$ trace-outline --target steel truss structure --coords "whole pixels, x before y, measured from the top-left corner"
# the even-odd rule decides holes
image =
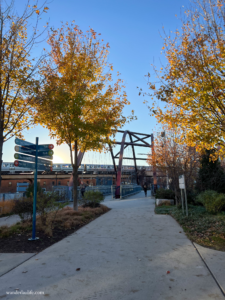
[[[134,146],[151,148],[152,150],[152,156],[154,152],[154,138],[153,134],[148,134],[132,132],[127,130],[125,131],[119,130],[116,132],[123,133],[122,141],[120,143],[119,141],[111,142],[113,144],[121,145],[120,150],[116,155],[113,154],[113,150],[111,145],[109,143],[109,148],[110,150],[113,163],[116,176],[116,187],[115,198],[120,198],[120,191],[122,172],[122,167],[123,159],[129,159],[134,160],[134,165],[136,174],[136,178],[137,184],[139,184],[138,179],[138,172],[136,160],[147,160],[144,158],[137,158],[135,154],[135,151]],[[129,146],[133,147],[132,148],[133,157],[123,157],[124,150]],[[156,175],[156,168],[153,164],[153,167],[154,189],[156,189],[157,182]],[[79,152],[78,157],[78,166],[81,164],[84,154],[83,152]],[[116,165],[115,159],[119,159],[118,168]],[[129,136],[130,140],[130,142],[125,142],[127,136]],[[151,143],[146,142],[147,137],[151,139]],[[72,183],[72,178],[73,174],[72,173],[70,181],[70,186]]]
[[[136,133],[136,132],[118,130],[117,132],[122,133],[123,133],[122,141],[121,142],[117,141],[115,142],[111,142],[114,144],[121,145],[120,151],[115,155],[114,156],[113,151],[111,145],[109,145],[112,158],[114,167],[116,174],[116,187],[115,198],[120,198],[120,191],[122,172],[122,167],[123,159],[130,159],[134,160],[134,165],[136,174],[136,178],[137,184],[139,184],[138,179],[137,160],[147,160],[144,158],[137,158],[135,154],[135,150],[134,148],[135,146],[142,147],[147,147],[152,149],[152,154],[154,151],[154,138],[153,134]],[[129,146],[133,147],[132,148],[133,157],[125,157],[123,156],[124,150]],[[156,181],[156,170],[153,166],[153,169],[154,185]],[[116,166],[115,159],[119,159],[118,167],[116,169]],[[151,143],[146,142],[147,137],[151,139]],[[126,142],[126,137],[129,136],[130,140],[130,142]]]

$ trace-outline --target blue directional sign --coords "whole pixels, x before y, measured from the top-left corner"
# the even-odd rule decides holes
[[[21,154],[17,153],[15,153],[14,156],[14,158],[18,160],[18,159],[21,160],[31,162],[35,162],[35,157]],[[51,161],[46,160],[38,158],[38,164],[41,164],[49,166],[53,165],[53,162]]]
[[[54,147],[54,145],[52,144],[44,144],[38,145],[36,146],[36,145],[23,140],[21,140],[17,138],[16,137],[15,142],[16,144],[22,146],[26,147],[27,148],[32,150],[36,150],[36,148],[37,146],[38,151],[48,150],[52,150]]]
[[[18,167],[33,169],[34,171],[35,167],[35,163],[26,162],[18,160],[16,160],[15,162],[14,160],[14,164],[17,168]],[[52,168],[50,166],[39,164],[37,164],[37,169],[41,171],[45,171],[49,170],[49,172]]]
[[[38,151],[38,155],[37,153],[38,157],[41,156],[41,157],[44,156],[52,156],[54,154],[53,150],[45,150],[41,151]]]
[[[42,156],[42,159],[51,160],[53,160],[53,156]]]
[[[54,146],[53,144],[41,144],[43,145],[38,145],[38,151],[45,150],[51,150],[55,147]],[[36,145],[32,145],[31,146],[27,146],[25,147],[31,149],[35,150],[36,149]]]
[[[15,146],[15,151],[18,152],[28,154],[34,156],[36,155],[36,151],[35,150],[31,150],[22,146]]]
[[[15,144],[22,146],[33,146],[34,148],[32,149],[36,149],[36,145],[26,141],[16,138],[15,140]]]
[[[18,152],[31,155],[34,156],[36,156],[36,150],[32,150],[24,147],[22,146],[15,146],[15,151]],[[38,156],[44,157],[48,156],[52,156],[54,152],[52,151],[54,150],[45,150],[41,151],[38,151],[37,157]]]

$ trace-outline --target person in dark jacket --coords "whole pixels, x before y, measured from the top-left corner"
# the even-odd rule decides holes
[[[82,197],[84,197],[85,189],[86,188],[85,184],[82,183],[81,188],[81,193]]]
[[[144,191],[145,193],[145,197],[147,197],[147,186],[146,181],[143,186]]]

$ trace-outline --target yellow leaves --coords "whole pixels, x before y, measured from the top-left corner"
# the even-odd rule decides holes
[[[36,12],[35,10],[36,14],[38,14],[39,16],[40,10],[36,10]]]
[[[107,47],[98,42],[93,41],[97,34],[92,29],[88,31],[91,35],[84,35],[74,23],[72,27],[65,26],[53,32],[48,41],[51,48],[51,59],[48,65],[43,65],[43,69],[47,78],[45,90],[53,90],[50,96],[47,97],[42,106],[39,107],[39,115],[40,121],[45,123],[48,128],[63,141],[78,138],[81,147],[86,148],[98,147],[99,139],[110,134],[111,129],[122,125],[126,122],[126,118],[121,117],[124,105],[130,105],[126,93],[122,91],[123,87],[123,82],[120,78],[113,85],[111,73],[107,70],[113,70],[113,66],[107,63],[107,58],[108,52]],[[86,136],[90,136],[87,142]],[[76,51],[72,50],[76,47]]]

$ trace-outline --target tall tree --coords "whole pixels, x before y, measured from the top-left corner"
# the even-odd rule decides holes
[[[39,7],[35,0],[30,6],[30,1],[26,2],[24,11],[20,15],[15,12],[14,1],[9,2],[11,3],[4,2],[4,5],[0,2],[0,186],[1,184],[1,173],[2,161],[3,143],[14,136],[22,138],[22,130],[27,129],[34,121],[32,117],[35,113],[34,108],[34,103],[39,100],[35,97],[36,91],[40,85],[40,79],[37,75],[39,65],[44,56],[40,55],[38,58],[32,57],[32,50],[42,33],[38,33],[38,23],[43,12],[47,12],[48,8],[44,3]],[[28,26],[30,27],[28,32]]]
[[[41,69],[42,73],[47,79],[42,95],[43,100],[41,104],[38,108],[39,112],[38,121],[49,129],[51,137],[57,137],[58,144],[67,143],[70,150],[71,163],[73,167],[73,191],[74,209],[77,210],[77,185],[78,173],[77,154],[79,150],[83,151],[92,150],[99,151],[104,148],[105,143],[109,142],[109,138],[117,128],[125,124],[128,119],[121,114],[124,106],[129,104],[125,91],[121,91],[124,87],[121,78],[113,85],[111,70],[113,69],[112,65],[107,62],[109,44],[104,45],[101,40],[97,39],[96,32],[92,29],[88,30],[85,35],[73,22],[70,26],[68,23],[57,30],[53,30],[50,35],[48,42],[51,48],[50,56],[50,60],[46,60]]]
[[[180,127],[185,133],[185,142],[190,146],[196,146],[197,150],[201,151],[205,149],[217,149],[211,155],[215,160],[217,155],[225,155],[225,148],[224,144],[225,134],[225,0],[197,0],[193,1],[193,7],[186,12],[181,33],[177,30],[174,38],[166,36],[164,45],[162,49],[168,61],[167,65],[162,67],[157,73],[160,83],[149,82],[149,86],[151,90],[150,95],[154,98],[155,97],[165,103],[164,109],[159,108],[156,100],[149,107],[152,113],[161,123],[168,124],[172,127]]]
[[[193,190],[196,178],[196,174],[199,166],[199,155],[196,151],[194,147],[191,147],[183,143],[177,143],[182,142],[181,139],[182,134],[181,130],[175,129],[170,129],[169,126],[164,126],[162,134],[159,134],[154,137],[154,153],[148,156],[148,164],[156,167],[157,171],[171,179],[170,185],[175,193],[176,202],[178,203],[180,198],[179,185],[179,175],[185,175],[185,179],[186,185],[187,190]]]
[[[214,162],[209,160],[211,152],[213,152],[216,150],[205,150],[201,157],[200,163],[200,167],[198,172],[198,176],[196,185],[196,189],[201,192],[201,191],[210,190],[214,190],[220,193],[225,193],[225,172],[223,168],[219,159],[215,160]]]

